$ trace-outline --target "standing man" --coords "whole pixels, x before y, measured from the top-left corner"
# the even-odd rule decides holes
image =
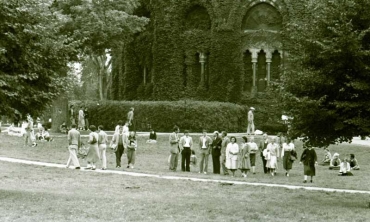
[[[66,166],[66,168],[69,168],[71,162],[73,162],[75,169],[80,169],[80,166],[79,161],[77,157],[77,151],[78,149],[81,145],[81,141],[80,132],[76,130],[76,124],[72,124],[71,126],[72,128],[68,133],[68,142],[69,144],[68,149],[70,154]]]
[[[188,171],[186,172],[190,172],[190,159],[193,142],[191,137],[189,135],[189,131],[187,130],[184,131],[184,135],[185,136],[181,137],[179,144],[181,151],[182,156],[181,167],[183,172]]]
[[[81,106],[79,111],[78,118],[78,129],[80,130],[84,130],[85,128],[84,114],[83,107]]]
[[[178,132],[179,134],[179,129],[176,125],[173,129],[173,133],[169,135],[170,151],[170,159],[169,168],[170,170],[175,172],[177,169],[178,162],[179,146],[179,139]]]
[[[229,138],[227,137],[227,133],[226,131],[222,131],[221,136],[222,136],[221,151],[221,164],[223,171],[224,175],[229,175],[228,170],[225,164],[226,162],[226,148],[227,146],[230,142]]]
[[[127,114],[127,118],[128,126],[129,126],[133,125],[134,113],[134,109],[135,108],[131,107],[129,112]]]
[[[123,128],[121,125],[119,128],[119,132],[114,134],[112,138],[112,140],[110,146],[111,147],[115,150],[116,158],[116,168],[121,168],[121,158],[125,148],[127,147],[128,140],[126,134],[123,133]]]
[[[211,150],[212,139],[208,136],[207,135],[207,131],[205,130],[203,130],[203,134],[200,138],[199,140],[200,156],[200,169],[199,173],[202,173],[207,174],[208,168],[208,161]]]
[[[254,120],[254,113],[253,113],[255,109],[254,107],[250,107],[250,109],[248,113],[248,122],[247,135],[252,134],[253,136],[255,131]]]
[[[214,133],[214,137],[212,143],[212,153],[213,169],[213,173],[216,174],[220,174],[220,162],[221,148],[222,140],[220,136],[218,131],[215,131]]]
[[[101,170],[106,170],[107,166],[106,151],[108,141],[108,137],[106,133],[106,132],[103,131],[103,127],[104,126],[100,125],[98,127],[98,143],[100,155],[99,154],[102,166]]]
[[[267,134],[265,133],[264,133],[262,138],[259,143],[259,147],[260,155],[262,160],[263,170],[264,168],[264,173],[266,174],[268,173],[268,169],[266,165],[267,161],[265,158],[265,156],[263,154],[264,150],[267,148],[268,142]]]

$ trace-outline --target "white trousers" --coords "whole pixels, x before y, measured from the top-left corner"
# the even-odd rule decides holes
[[[69,167],[71,163],[72,161],[74,166],[75,167],[80,167],[79,161],[77,157],[77,148],[79,148],[75,145],[71,145],[68,147],[69,153],[70,153],[69,158],[67,162],[67,167]]]
[[[106,144],[100,144],[99,147],[100,155],[100,159],[102,163],[102,168],[107,168],[106,150],[107,146]]]

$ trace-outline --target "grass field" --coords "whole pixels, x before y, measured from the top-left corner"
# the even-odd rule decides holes
[[[352,194],[319,192],[239,185],[224,185],[219,183],[167,180],[111,174],[102,174],[94,172],[33,166],[20,164],[0,162],[0,221],[191,221],[368,221],[370,196],[362,194]],[[168,150],[167,136],[160,136],[158,144],[145,144],[146,137],[139,137],[136,169],[122,169],[136,172],[204,178],[297,185],[363,190],[370,190],[368,186],[369,177],[368,146],[342,145],[329,147],[333,153],[355,153],[362,169],[355,172],[353,177],[338,177],[336,171],[331,171],[322,166],[317,166],[317,176],[312,184],[302,184],[302,167],[296,162],[289,178],[285,177],[280,161],[278,175],[274,177],[262,173],[261,160],[257,159],[257,175],[250,175],[247,179],[239,177],[234,178],[218,175],[199,175],[197,166],[192,168],[190,173],[176,172],[169,172],[167,164]],[[22,138],[0,135],[0,156],[56,163],[65,163],[68,157],[66,137],[56,137],[52,143],[40,143],[36,148],[24,147]],[[108,168],[113,169],[115,157],[113,151],[108,151]],[[298,154],[302,151],[301,144],[297,142]],[[319,157],[323,155],[323,150],[317,150]],[[210,163],[209,172],[213,168]],[[81,164],[87,164],[81,159]]]

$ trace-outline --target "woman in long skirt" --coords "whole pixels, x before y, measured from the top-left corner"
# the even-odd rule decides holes
[[[266,163],[266,167],[270,169],[270,172],[272,176],[276,175],[277,163],[277,159],[279,156],[279,146],[276,142],[276,138],[272,138],[271,141],[272,142],[268,144],[267,149],[266,149],[269,154],[269,158]]]
[[[283,143],[282,146],[281,158],[283,159],[283,167],[286,171],[285,175],[288,177],[289,177],[289,172],[292,168],[292,162],[293,164],[292,157],[292,152],[295,151],[295,147],[293,142],[289,139],[291,138],[287,138],[286,142]]]
[[[304,165],[304,179],[303,183],[307,183],[307,179],[309,175],[311,178],[310,182],[312,183],[313,181],[313,176],[315,176],[315,166],[317,163],[317,155],[315,151],[312,147],[306,147],[303,152],[301,156],[300,163],[303,163]]]
[[[239,169],[240,169],[242,173],[242,177],[245,177],[246,179],[249,169],[250,171],[251,166],[250,161],[250,148],[248,144],[248,140],[247,137],[244,136],[242,137],[244,141],[243,142],[241,145],[239,152]]]
[[[89,138],[88,142],[89,146],[89,150],[87,154],[86,161],[87,159],[87,165],[86,169],[90,169],[95,170],[96,168],[96,164],[99,160],[100,159],[99,152],[98,140],[99,136],[97,132],[96,134],[96,127],[93,125],[90,126],[91,133],[89,134]]]
[[[236,137],[232,136],[231,138],[230,136],[230,143],[227,145],[226,150],[226,161],[225,166],[234,174],[232,175],[234,178],[235,174],[236,169],[237,171],[238,165],[238,160],[239,146],[236,142]]]

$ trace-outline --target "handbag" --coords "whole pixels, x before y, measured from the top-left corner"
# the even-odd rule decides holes
[[[81,144],[81,146],[78,150],[78,158],[80,158],[84,159],[86,157],[89,150],[89,147],[85,146],[85,144]]]
[[[117,144],[113,143],[114,144],[111,144],[110,148],[114,150],[118,149],[117,148]]]

